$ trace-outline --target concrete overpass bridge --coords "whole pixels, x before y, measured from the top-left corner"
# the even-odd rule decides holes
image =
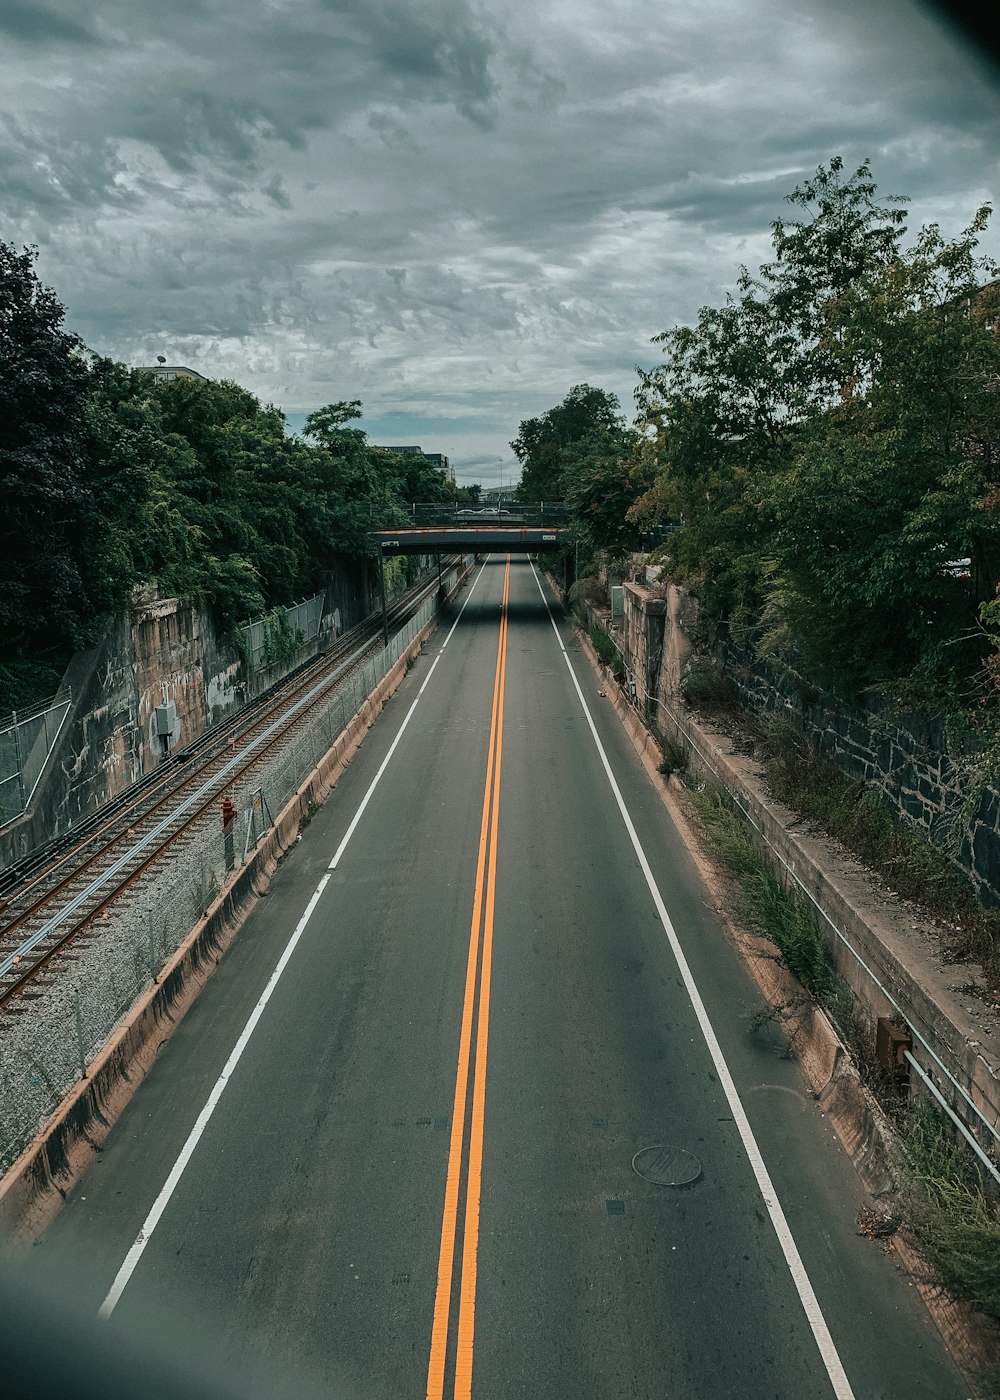
[[[449,554],[505,552],[511,554],[529,554],[557,550],[569,518],[569,508],[563,503],[540,502],[523,505],[455,505],[439,503],[411,505],[408,520],[396,526],[372,530],[370,534],[379,549],[379,573],[384,637],[388,642],[388,629],[384,571],[385,558],[405,554],[437,555],[439,575],[441,556]]]
[[[533,553],[557,550],[569,518],[569,508],[562,503],[543,502],[519,506],[456,506],[448,504],[414,505],[406,522],[397,526],[372,530],[371,535],[378,546],[381,559],[399,554],[484,553],[488,552]]]

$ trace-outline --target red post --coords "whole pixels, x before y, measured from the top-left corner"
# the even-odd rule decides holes
[[[226,797],[221,804],[224,856],[227,870],[233,870],[235,863],[235,825],[237,814],[236,806],[230,798]]]

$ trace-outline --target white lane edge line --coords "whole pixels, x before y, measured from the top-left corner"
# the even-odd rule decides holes
[[[100,1321],[110,1318],[183,1174],[280,978],[283,973],[356,826],[388,764],[430,679],[447,642],[453,634],[482,573],[481,569],[468,593],[443,645],[440,649],[390,748],[351,823],[326,873],[322,876],[223,1068],[211,1092],[109,1290],[97,1314]]]
[[[635,852],[730,1107],[753,1172],[832,1385],[837,1400],[855,1400],[854,1394],[791,1232],[722,1050],[613,772],[566,648],[563,643],[533,562],[529,561],[536,583]]]
[[[491,556],[487,555],[482,564],[479,573],[474,580],[452,625],[439,651],[439,655],[446,648],[460,621],[463,613],[475,589],[483,575],[486,566]]]
[[[167,1178],[98,1312],[98,1318],[105,1319],[110,1317],[178,1183],[267,1004],[330,878],[330,873],[324,873],[267,983]]]
[[[443,652],[458,625],[485,567],[485,562],[463,602],[462,606],[433,662],[394,739],[349,825],[328,867],[328,871],[335,871],[355,830],[363,815],[375,790],[383,775],[437,666]]]

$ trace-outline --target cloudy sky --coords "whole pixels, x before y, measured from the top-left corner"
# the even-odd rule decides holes
[[[909,195],[911,228],[932,219],[956,233],[1000,186],[1000,82],[914,0],[281,0],[0,0],[0,239],[39,245],[39,273],[67,306],[67,321],[96,351],[137,364],[162,355],[214,377],[232,377],[285,410],[294,425],[323,402],[361,398],[372,439],[449,453],[461,480],[510,480],[516,427],[584,380],[617,393],[630,413],[637,366],[656,362],[651,336],[721,301],[743,262],[754,267],[769,254],[768,227],[799,180],[838,152],[851,167],[868,157],[882,192]],[[992,229],[984,247],[1000,255],[1000,233]]]

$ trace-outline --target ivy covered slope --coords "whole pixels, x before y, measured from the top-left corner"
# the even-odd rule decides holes
[[[1000,441],[1000,301],[995,266],[976,252],[990,209],[980,209],[962,235],[946,241],[936,226],[925,227],[908,248],[900,199],[880,200],[866,164],[847,177],[836,158],[788,197],[800,217],[772,225],[774,257],[753,277],[743,268],[735,291],[721,307],[703,309],[696,325],[663,332],[664,363],[639,376],[641,452],[654,479],[628,512],[636,524],[683,516],[687,528],[671,536],[665,551],[674,575],[700,591],[708,614],[727,625],[734,636],[848,696],[874,686],[908,706],[958,710],[989,701],[1000,629],[1000,522],[997,454]]]
[[[112,612],[127,605],[137,584],[157,583],[162,592],[209,605],[223,631],[251,616],[314,591],[340,559],[366,556],[372,517],[393,523],[412,500],[433,501],[455,495],[455,488],[422,457],[395,455],[368,443],[364,433],[350,425],[362,413],[359,401],[330,405],[309,416],[303,437],[289,437],[282,414],[233,382],[180,379],[165,383],[88,353],[79,338],[64,328],[64,308],[35,275],[35,253],[0,244],[0,713],[26,705],[53,692],[73,650],[96,640]]]

